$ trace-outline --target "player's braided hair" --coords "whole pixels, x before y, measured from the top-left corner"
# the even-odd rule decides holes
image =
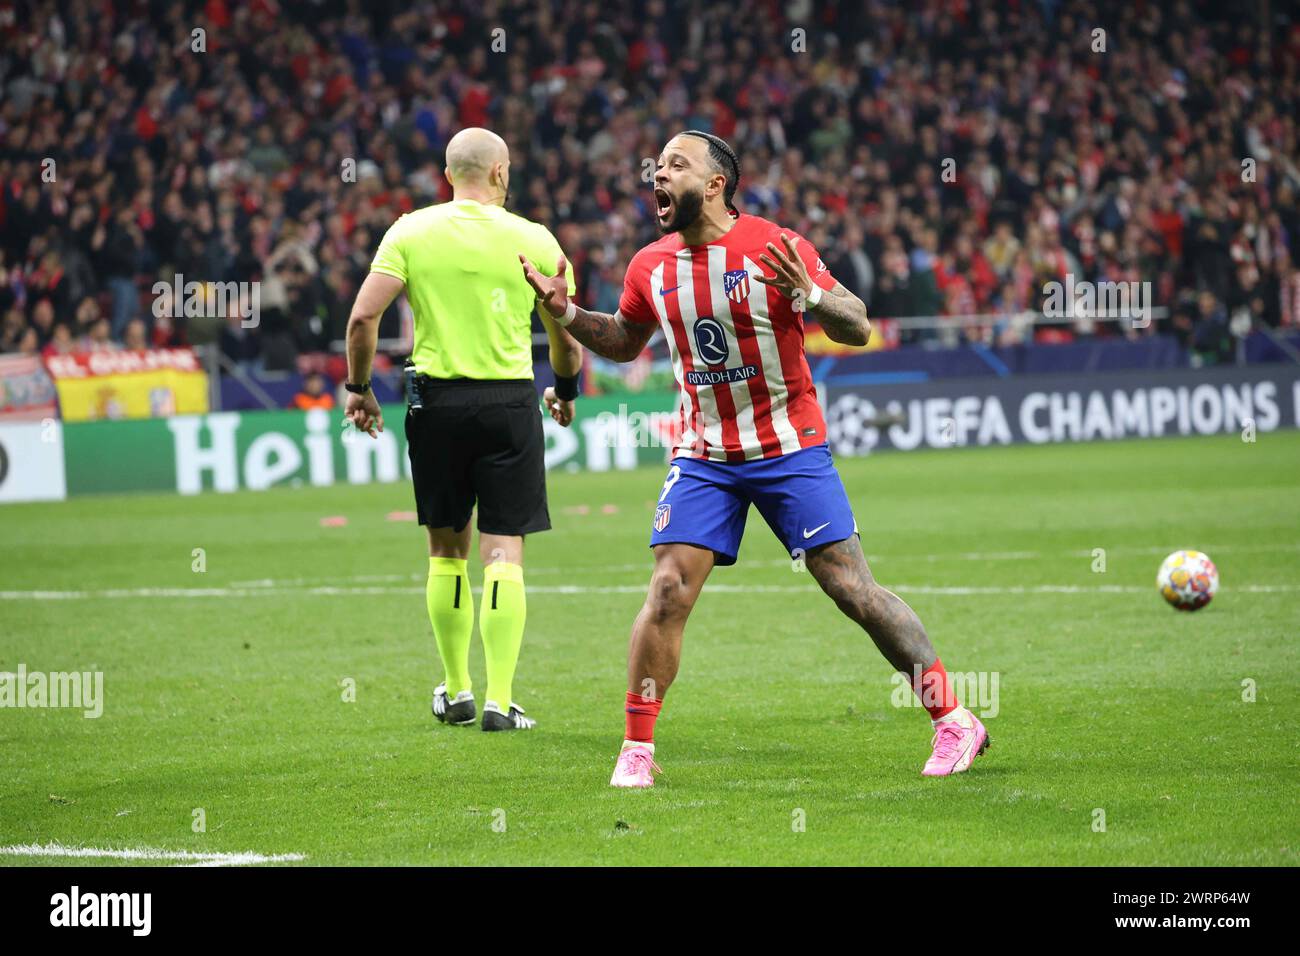
[[[724,193],[724,203],[730,211],[737,212],[733,200],[740,176],[739,159],[734,149],[723,139],[715,135],[697,130],[687,130],[677,134],[701,138],[709,144],[709,155],[713,164],[723,172],[725,178]]]

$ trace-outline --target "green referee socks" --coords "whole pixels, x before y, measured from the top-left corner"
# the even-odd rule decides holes
[[[468,658],[474,620],[473,596],[470,590],[466,560],[431,556],[426,591],[427,607],[436,642],[446,675],[447,692],[453,699],[460,691],[472,689],[468,669]]]
[[[484,568],[484,588],[481,601],[480,630],[484,647],[487,675],[487,691],[485,699],[495,701],[504,712],[508,711],[512,698],[512,682],[524,632],[526,607],[522,568],[519,564],[497,561]]]

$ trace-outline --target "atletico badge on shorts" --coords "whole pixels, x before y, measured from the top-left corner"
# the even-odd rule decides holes
[[[731,301],[738,303],[744,302],[749,293],[749,275],[747,270],[742,269],[724,272],[724,292]]]
[[[662,532],[668,525],[670,520],[671,508],[671,504],[662,504],[657,507],[654,519],[653,525],[655,532]]]

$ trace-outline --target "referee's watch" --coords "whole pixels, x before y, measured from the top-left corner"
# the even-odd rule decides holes
[[[370,391],[371,385],[369,381],[357,385],[350,382],[344,382],[344,388],[349,392],[355,394],[364,394]]]

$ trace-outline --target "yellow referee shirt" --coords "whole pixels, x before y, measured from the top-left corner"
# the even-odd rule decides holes
[[[548,229],[497,206],[466,199],[426,207],[402,216],[386,231],[370,269],[402,280],[415,318],[413,361],[418,371],[436,378],[499,379],[533,379],[531,315],[537,297],[524,277],[517,255],[522,252],[543,275],[554,275],[561,248]],[[576,291],[571,268],[568,273],[568,294]]]

